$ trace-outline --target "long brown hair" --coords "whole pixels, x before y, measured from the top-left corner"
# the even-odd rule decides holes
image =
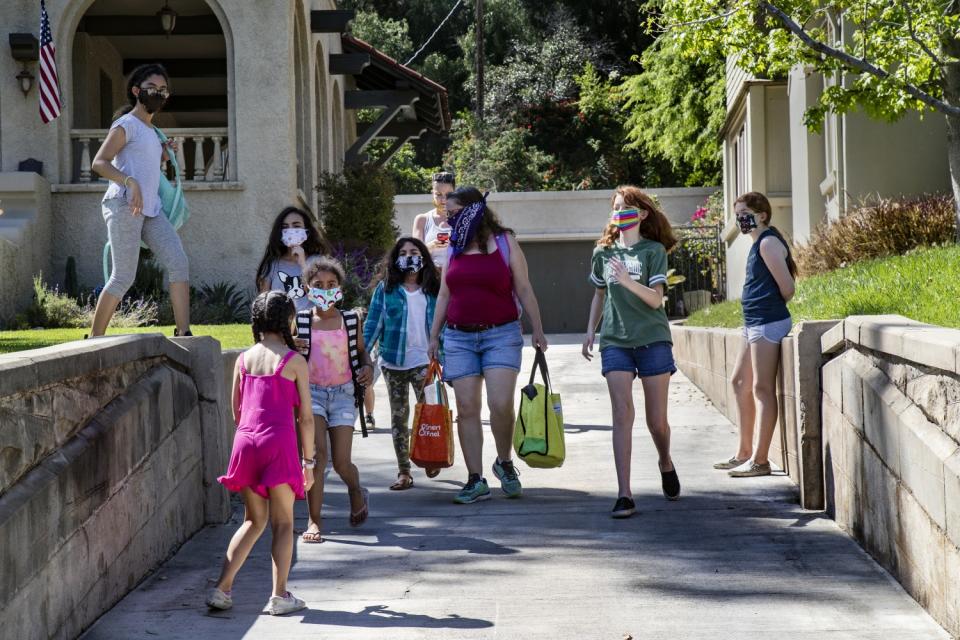
[[[488,254],[488,244],[489,237],[508,233],[515,236],[514,230],[503,226],[499,218],[489,206],[485,206],[483,217],[477,229],[475,239],[482,254]],[[462,187],[448,194],[447,200],[456,200],[461,206],[465,207],[483,200],[483,194],[477,189],[473,187]]]
[[[742,203],[756,213],[763,213],[767,214],[766,224],[779,240],[783,243],[787,250],[786,264],[790,273],[793,278],[797,277],[798,270],[791,251],[789,244],[779,230],[771,225],[772,217],[772,207],[768,199],[764,194],[757,192],[749,192],[741,195],[735,200],[734,205]]]
[[[611,198],[611,209],[614,205],[617,195],[622,195],[627,206],[645,211],[648,215],[640,222],[639,229],[640,234],[643,238],[661,243],[669,253],[677,243],[671,224],[654,200],[637,187],[630,185],[622,185],[617,187],[614,194]],[[605,228],[601,237],[596,245],[608,248],[614,246],[621,234],[619,227],[611,222]]]

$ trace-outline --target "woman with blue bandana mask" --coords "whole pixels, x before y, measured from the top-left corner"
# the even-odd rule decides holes
[[[739,412],[740,442],[736,455],[715,464],[713,468],[725,470],[733,477],[751,477],[771,474],[768,456],[779,412],[776,388],[776,380],[780,362],[780,344],[792,329],[792,320],[786,303],[794,296],[796,269],[789,246],[779,231],[770,226],[773,209],[764,194],[753,192],[744,194],[736,200],[734,210],[741,233],[750,236],[752,243],[747,262],[746,275],[741,299],[745,324],[743,331],[745,342],[734,371],[732,384]],[[759,436],[754,449],[755,424],[759,424]]]
[[[512,440],[514,425],[514,395],[523,346],[518,302],[533,327],[532,344],[545,350],[547,346],[536,297],[530,284],[525,257],[512,231],[502,226],[494,212],[487,207],[486,198],[476,188],[466,187],[453,192],[447,198],[447,210],[452,231],[447,265],[444,269],[431,333],[430,356],[435,358],[439,352],[440,334],[443,329],[444,361],[443,379],[455,389],[460,442],[469,475],[466,484],[454,501],[463,504],[489,499],[491,490],[482,475],[482,451],[481,402],[483,386],[486,385],[490,420],[498,455],[492,468],[508,498],[521,496],[522,488],[512,460]]]

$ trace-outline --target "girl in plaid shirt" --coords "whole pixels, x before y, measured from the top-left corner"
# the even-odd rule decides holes
[[[391,411],[391,427],[399,471],[397,481],[389,488],[393,490],[406,490],[413,486],[409,453],[409,425],[410,409],[408,388],[412,385],[418,401],[422,400],[423,384],[429,359],[427,355],[428,338],[433,319],[439,285],[439,277],[428,249],[421,240],[411,237],[401,237],[381,264],[382,279],[375,289],[364,326],[364,343],[371,349],[379,340],[380,346],[380,364],[388,388]],[[428,477],[435,477],[440,469],[427,470]]]

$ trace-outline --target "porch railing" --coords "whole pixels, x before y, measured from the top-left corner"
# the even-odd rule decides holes
[[[229,144],[227,128],[172,128],[163,130],[168,138],[178,144],[177,161],[181,169],[182,180],[196,182],[223,182],[229,179]],[[87,183],[96,182],[101,179],[91,168],[92,160],[109,131],[102,129],[75,129],[70,131],[73,158],[73,183]],[[168,178],[172,178],[172,167],[169,162],[164,161],[162,167]]]

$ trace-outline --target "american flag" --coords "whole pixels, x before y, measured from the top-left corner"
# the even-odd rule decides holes
[[[39,103],[39,110],[42,121],[48,123],[60,115],[62,105],[55,56],[56,51],[52,36],[49,19],[44,0],[41,0],[41,25],[40,30],[41,36],[39,58],[39,70],[40,74],[39,89],[40,98]]]

